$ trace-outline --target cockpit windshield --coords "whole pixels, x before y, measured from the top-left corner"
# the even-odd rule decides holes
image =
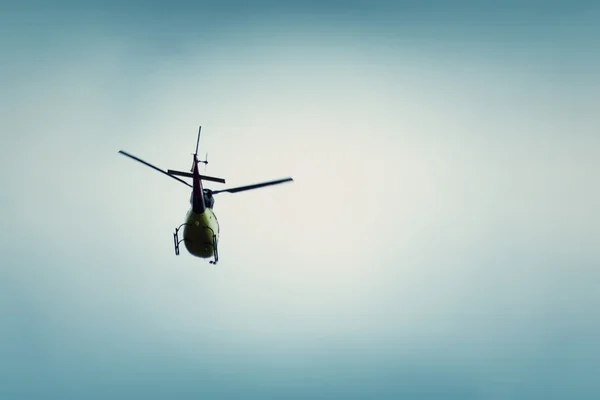
[[[214,198],[210,192],[205,192],[204,195],[204,199],[206,207],[211,208],[211,210],[214,206]]]
[[[207,208],[211,208],[211,210],[214,206],[214,199],[213,195],[209,192],[204,192],[204,196],[203,194],[204,199],[204,203]],[[193,192],[190,196],[190,204],[193,205]]]

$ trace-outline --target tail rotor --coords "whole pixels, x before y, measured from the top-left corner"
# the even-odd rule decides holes
[[[205,165],[205,173],[206,171],[206,170],[208,162],[208,153],[206,152],[205,156],[205,160],[201,160],[197,161],[200,163],[204,163]]]

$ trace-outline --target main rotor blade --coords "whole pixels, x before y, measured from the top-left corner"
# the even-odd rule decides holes
[[[172,178],[190,187],[193,187],[190,184],[174,176],[169,174],[165,171],[155,166],[128,153],[124,151],[121,150],[117,153],[119,153],[126,156],[131,158],[143,164]]]
[[[271,181],[244,186],[227,189],[222,190],[218,190],[212,191],[212,194],[217,194],[222,192],[235,193],[255,189],[273,185],[280,184],[286,182],[292,181],[294,180],[290,177],[287,178]]]

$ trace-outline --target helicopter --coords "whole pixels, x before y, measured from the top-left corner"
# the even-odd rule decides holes
[[[180,245],[182,241],[190,255],[204,259],[214,258],[209,263],[216,265],[219,260],[218,246],[220,229],[219,224],[213,209],[215,202],[213,196],[220,193],[236,193],[293,181],[291,177],[220,190],[213,190],[203,187],[202,181],[207,181],[225,184],[225,179],[203,175],[199,173],[198,164],[205,163],[205,168],[208,163],[207,157],[203,160],[198,160],[198,149],[201,131],[201,125],[198,130],[196,149],[193,155],[193,164],[189,172],[168,169],[166,171],[151,164],[123,150],[119,150],[118,153],[137,161],[191,188],[190,207],[185,218],[185,222],[175,229],[173,234],[174,246],[176,256],[180,255]],[[191,184],[178,177],[185,177],[193,179]],[[183,227],[183,238],[179,239],[179,232]]]

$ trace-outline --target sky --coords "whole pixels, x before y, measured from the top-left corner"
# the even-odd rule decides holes
[[[600,115],[600,7],[592,2],[354,1],[84,2],[0,2],[0,175],[0,238],[0,397],[8,399],[92,398],[323,399],[507,399],[596,399],[600,394],[600,296],[597,289],[600,282]],[[292,176],[294,183],[244,193],[216,195],[215,211],[221,226],[218,266],[173,250],[172,232],[183,222],[189,206],[188,188],[116,153],[122,148],[164,169],[188,169],[199,125],[203,125],[199,153],[209,152],[206,174],[226,178],[228,187]]]

